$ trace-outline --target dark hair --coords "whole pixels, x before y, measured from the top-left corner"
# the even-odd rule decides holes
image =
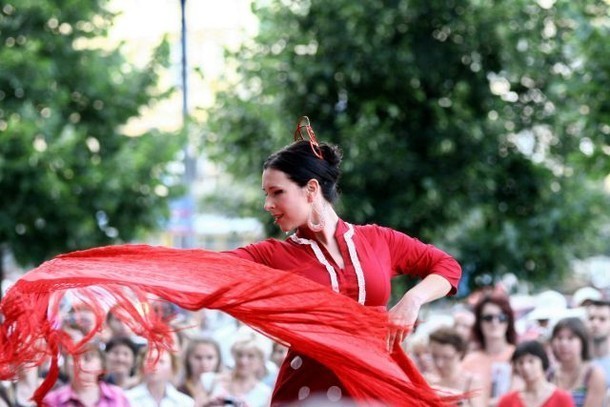
[[[485,339],[481,328],[482,320],[481,318],[484,307],[488,304],[493,304],[499,307],[504,314],[508,317],[507,325],[506,338],[507,342],[514,345],[517,343],[517,333],[515,327],[515,320],[513,311],[508,299],[508,297],[502,294],[489,294],[480,299],[479,301],[475,306],[473,311],[475,315],[475,322],[473,326],[473,332],[472,330],[473,337],[481,346],[485,347]]]
[[[591,306],[601,308],[606,307],[610,307],[610,302],[605,300],[589,300],[588,302],[588,306]]]
[[[580,339],[581,343],[581,355],[582,359],[586,361],[590,359],[589,344],[589,334],[587,329],[584,323],[580,318],[576,317],[569,317],[561,319],[557,322],[553,328],[551,338],[551,343],[562,329],[566,329],[570,331]]]
[[[105,353],[109,353],[114,347],[122,345],[128,347],[132,352],[134,356],[134,361],[138,355],[139,351],[139,346],[128,337],[122,336],[117,336],[112,338],[105,344],[104,349]]]
[[[548,355],[542,343],[538,341],[534,340],[530,340],[519,343],[516,347],[511,358],[513,364],[522,357],[527,355],[531,355],[537,357],[541,360],[543,369],[546,372],[550,366],[550,363]]]
[[[308,140],[302,140],[293,143],[268,157],[263,164],[263,169],[270,168],[284,172],[288,177],[291,180],[301,187],[303,187],[312,179],[316,179],[320,185],[324,198],[331,203],[335,203],[339,195],[338,186],[338,182],[340,175],[340,171],[339,167],[342,157],[341,151],[338,147],[323,143],[319,145],[323,158],[322,160],[314,154],[311,144]]]
[[[442,345],[450,345],[463,357],[467,349],[467,343],[463,338],[455,329],[447,327],[442,327],[435,330],[429,334],[429,342],[434,342],[438,343]]]
[[[192,379],[193,373],[190,365],[189,358],[199,345],[209,345],[214,348],[218,358],[218,362],[214,369],[216,373],[220,372],[222,365],[222,358],[221,351],[219,343],[215,340],[211,338],[197,338],[189,341],[185,351],[183,361],[184,363],[185,375],[187,379]]]

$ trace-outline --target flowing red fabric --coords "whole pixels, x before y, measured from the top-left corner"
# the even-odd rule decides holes
[[[59,353],[64,352],[76,355],[102,324],[109,309],[138,334],[147,339],[151,350],[171,349],[171,329],[151,309],[151,294],[190,310],[205,308],[222,310],[270,337],[288,344],[296,351],[312,357],[332,369],[358,405],[411,406],[445,406],[449,399],[441,399],[426,383],[415,367],[398,346],[389,354],[384,347],[388,323],[387,313],[363,306],[325,287],[287,271],[277,270],[226,254],[201,250],[189,250],[139,245],[120,245],[97,248],[60,255],[26,274],[13,285],[0,304],[0,310],[4,319],[0,331],[0,380],[14,378],[19,367],[39,364],[51,357],[51,368],[45,381],[34,395],[38,404],[57,379]],[[68,291],[96,311],[96,326],[87,337],[76,343],[61,329],[58,319],[61,301]]]

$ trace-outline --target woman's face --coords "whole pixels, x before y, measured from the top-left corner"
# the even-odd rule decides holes
[[[521,357],[517,359],[514,363],[515,372],[527,383],[532,383],[537,381],[545,377],[545,372],[543,367],[542,360],[538,357],[530,354],[526,354]]]
[[[258,350],[251,348],[241,348],[234,350],[233,354],[235,362],[235,373],[243,377],[256,376],[263,368],[263,361]]]
[[[171,355],[165,351],[161,353],[161,354],[156,364],[150,367],[146,366],[144,368],[145,380],[149,383],[166,383],[170,381],[173,376],[172,361]]]
[[[306,224],[311,208],[305,188],[299,186],[289,178],[284,172],[270,168],[263,171],[262,182],[262,187],[265,194],[264,209],[271,214],[275,221],[282,231],[287,232]]]
[[[188,361],[194,378],[204,373],[217,371],[219,360],[219,356],[214,346],[206,343],[201,343],[196,346],[190,355]]]
[[[482,333],[486,340],[502,338],[506,338],[506,335],[508,327],[508,317],[497,304],[488,303],[483,306],[482,311],[480,316],[481,322],[480,324]]]
[[[449,344],[443,344],[432,341],[430,343],[430,352],[435,368],[436,366],[437,371],[440,376],[451,376],[455,368],[459,366],[461,357],[459,353],[455,348],[455,347]]]
[[[109,351],[106,354],[107,365],[108,373],[117,373],[126,375],[130,374],[134,366],[135,360],[135,356],[132,351],[127,345],[117,344]]]
[[[551,339],[551,345],[555,356],[559,362],[563,362],[581,359],[582,345],[581,339],[569,329],[565,328],[559,330],[555,336]]]
[[[70,356],[68,359],[68,370],[72,377],[73,382],[81,386],[88,385],[97,385],[99,376],[103,373],[103,363],[100,354],[95,351],[90,351],[81,355],[79,359],[79,365],[75,366],[74,361]]]
[[[273,347],[272,353],[270,358],[277,366],[281,366],[288,352],[288,347],[285,346],[279,343],[275,343]]]

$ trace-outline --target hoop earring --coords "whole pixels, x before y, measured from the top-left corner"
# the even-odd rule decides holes
[[[323,230],[325,226],[325,219],[323,207],[320,211],[317,204],[313,202],[310,213],[307,220],[307,225],[310,230],[314,232],[319,232]],[[315,218],[317,218],[318,224],[315,223]]]

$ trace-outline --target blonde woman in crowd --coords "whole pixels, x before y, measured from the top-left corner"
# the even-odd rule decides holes
[[[469,352],[464,359],[463,364],[464,370],[477,375],[481,380],[481,394],[485,406],[496,406],[499,396],[508,392],[512,386],[517,386],[513,378],[510,362],[517,340],[517,335],[514,323],[514,314],[507,297],[502,294],[493,293],[482,297],[474,308],[475,320],[472,335],[478,346],[477,350]]]
[[[403,342],[403,346],[405,347],[405,352],[408,354],[415,364],[419,372],[426,377],[430,378],[436,375],[436,369],[433,362],[430,351],[428,335],[420,330],[411,335],[408,340]]]
[[[194,400],[190,397],[178,391],[172,383],[173,378],[175,377],[179,369],[179,360],[176,354],[165,351],[162,351],[156,361],[153,365],[149,365],[145,357],[140,357],[139,370],[143,379],[142,383],[126,392],[128,399],[132,406],[145,407],[194,407]],[[140,355],[145,356],[144,349]]]
[[[195,400],[195,406],[203,406],[209,401],[210,395],[204,388],[201,378],[202,374],[207,373],[220,373],[222,368],[221,352],[219,344],[214,340],[210,338],[196,338],[188,340],[184,354],[183,360],[184,364],[184,378],[178,388],[179,391],[191,397]]]
[[[266,374],[265,363],[267,359],[265,347],[258,335],[254,335],[244,338],[240,338],[233,344],[231,351],[235,364],[233,371],[226,373],[203,373],[202,378],[204,388],[212,395],[212,399],[205,405],[208,407],[225,405],[228,400],[233,405],[240,405],[250,407],[265,407],[269,405],[272,391],[270,387],[263,383],[262,379]]]
[[[479,378],[475,375],[463,370],[461,365],[461,361],[465,354],[467,349],[467,343],[455,328],[445,327],[440,327],[429,334],[429,344],[430,352],[436,371],[435,375],[426,377],[430,385],[444,394],[463,394],[467,396],[459,405],[463,406],[478,407],[484,407],[483,401],[478,391],[481,386]]]
[[[553,328],[551,339],[551,346],[557,365],[550,375],[550,381],[560,388],[570,392],[575,406],[580,407],[599,407],[603,405],[606,392],[605,377],[602,369],[590,361],[588,332],[583,321],[575,316],[559,320]]]

